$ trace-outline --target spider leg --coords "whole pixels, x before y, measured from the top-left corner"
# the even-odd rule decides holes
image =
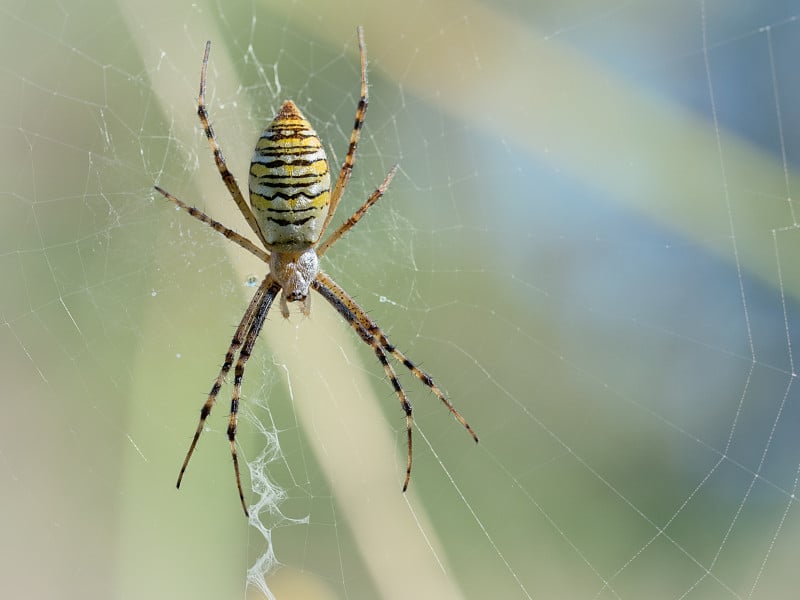
[[[355,316],[357,324],[379,342],[382,348],[393,356],[407,368],[410,372],[433,392],[447,408],[457,421],[462,424],[477,444],[478,438],[474,431],[461,414],[452,404],[436,384],[431,376],[417,366],[392,344],[380,328],[354,300],[334,281],[320,270],[314,283],[314,288],[327,298],[319,289],[325,288],[345,305],[348,312]]]
[[[269,253],[258,247],[248,239],[213,219],[198,209],[183,202],[168,192],[158,186],[154,186],[156,190],[178,207],[186,212],[193,217],[208,225],[228,239],[232,241],[251,253],[266,263],[269,263]]]
[[[372,347],[387,376],[391,382],[400,402],[402,408],[406,416],[407,442],[407,467],[405,479],[403,484],[402,491],[406,492],[410,479],[412,464],[412,429],[413,425],[412,408],[406,394],[399,381],[395,372],[382,348],[375,342],[375,338],[371,336],[368,332],[361,327],[357,330],[363,340]],[[352,323],[348,317],[355,317],[351,313],[345,318]],[[340,314],[346,315],[340,311]]]
[[[207,399],[202,408],[198,425],[188,451],[181,467],[175,487],[180,488],[183,477],[204,427],[205,422],[210,414],[225,378],[233,365],[234,357],[244,341],[246,334],[250,329],[257,312],[263,301],[268,288],[276,283],[269,274],[262,282],[251,300],[234,334],[219,373],[213,384]]]
[[[210,122],[205,102],[206,78],[211,42],[207,40],[202,64],[197,113],[214,157],[215,163],[223,181],[244,218],[265,246],[268,245],[255,216],[243,196],[234,176],[227,167],[221,148],[217,140],[212,126]]]
[[[366,214],[367,210],[379,200],[384,194],[397,171],[399,165],[394,165],[387,175],[382,183],[356,211],[350,218],[346,221],[320,245],[316,250],[318,256],[320,257],[339,239],[346,233]]]
[[[329,212],[323,224],[321,231],[325,231],[333,217],[353,169],[357,147],[368,104],[368,92],[366,66],[366,52],[362,26],[358,26],[357,31],[361,65],[361,81],[360,96],[356,111],[353,129],[351,133],[348,150],[331,196]]]
[[[405,492],[409,484],[412,465],[412,430],[413,424],[412,407],[387,356],[379,342],[368,330],[363,327],[358,318],[350,309],[347,298],[340,298],[335,289],[330,288],[317,278],[312,284],[313,288],[329,302],[356,331],[363,341],[373,349],[396,393],[406,417],[407,441],[408,454],[407,459],[407,469],[402,491]]]
[[[271,280],[254,316],[241,349],[235,366],[234,383],[227,434],[229,440],[238,492],[245,515],[249,516],[242,488],[235,440],[237,427],[238,413],[244,369],[251,355],[253,347],[264,324],[265,320],[275,296],[279,293],[281,287],[269,274],[264,281]]]

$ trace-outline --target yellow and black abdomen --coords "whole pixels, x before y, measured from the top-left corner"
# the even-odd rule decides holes
[[[256,145],[250,167],[249,186],[251,206],[270,249],[282,252],[302,251],[316,244],[329,209],[330,197],[330,174],[326,154],[318,136],[309,123],[291,101],[285,101],[275,118],[263,132]]]

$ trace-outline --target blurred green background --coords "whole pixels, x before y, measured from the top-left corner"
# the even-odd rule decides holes
[[[0,119],[4,136],[0,166],[0,349],[4,388],[0,435],[1,588],[4,598],[257,598],[246,572],[266,552],[267,540],[240,515],[225,433],[229,387],[225,387],[179,493],[173,485],[206,394],[263,265],[152,193],[154,182],[244,233],[245,229],[217,173],[194,112],[203,43],[212,38],[208,107],[229,165],[243,185],[254,140],[284,99],[292,97],[315,126],[336,165],[344,158],[358,93],[357,23],[364,26],[370,63],[371,100],[356,170],[337,220],[353,212],[395,162],[401,169],[385,198],[326,257],[322,266],[365,307],[399,347],[432,374],[480,434],[477,448],[417,380],[400,373],[416,409],[415,465],[409,494],[400,494],[405,454],[404,417],[375,357],[318,296],[310,318],[270,316],[245,377],[241,454],[285,491],[278,511],[262,513],[278,564],[266,577],[277,598],[792,598],[798,586],[800,407],[794,361],[800,281],[796,193],[800,143],[800,2],[473,2],[151,2],[5,3],[0,9]],[[254,419],[276,435],[281,448],[272,462],[254,460],[268,443]]]

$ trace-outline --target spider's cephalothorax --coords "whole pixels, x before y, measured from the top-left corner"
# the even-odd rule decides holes
[[[239,496],[244,512],[248,512],[242,489],[236,446],[237,419],[244,370],[274,300],[281,291],[281,313],[289,317],[287,301],[301,301],[304,314],[310,312],[309,289],[317,291],[347,322],[376,355],[399,400],[406,417],[407,459],[404,492],[409,484],[412,464],[412,407],[389,359],[390,355],[431,390],[477,442],[476,434],[427,373],[420,369],[392,344],[380,328],[346,292],[319,268],[319,258],[363,217],[369,208],[382,197],[397,169],[392,167],[382,183],[350,217],[322,242],[321,237],[328,227],[345,190],[353,168],[359,138],[367,107],[366,54],[362,30],[359,26],[358,38],[361,61],[361,91],[346,156],[332,192],[328,161],[320,140],[309,123],[291,101],[284,102],[275,118],[258,140],[250,167],[250,206],[245,200],[233,175],[228,168],[208,117],[205,101],[206,76],[210,47],[207,41],[201,72],[197,111],[223,182],[247,223],[267,250],[157,186],[156,190],[177,206],[269,265],[269,270],[254,294],[234,334],[220,370],[201,410],[199,422],[176,482],[179,487],[196,445],[227,375],[234,368],[234,378],[227,432]]]

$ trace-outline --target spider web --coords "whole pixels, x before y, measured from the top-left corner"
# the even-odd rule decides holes
[[[789,598],[797,588],[800,409],[794,360],[798,308],[800,237],[795,201],[800,125],[800,2],[711,1],[582,3],[470,2],[364,3],[350,2],[179,3],[8,3],[1,8],[3,160],[0,313],[5,404],[0,428],[2,588],[8,597],[48,597],[581,598]],[[358,93],[357,23],[364,26],[370,62],[371,102],[355,172],[334,225],[350,215],[396,162],[401,168],[385,198],[326,256],[322,267],[364,306],[403,352],[433,375],[482,438],[477,448],[423,385],[397,368],[416,410],[414,469],[408,494],[400,494],[405,465],[404,415],[373,354],[318,296],[310,318],[270,316],[245,374],[239,441],[257,522],[250,528],[238,507],[225,432],[230,388],[224,388],[179,492],[173,486],[201,407],[234,329],[265,266],[151,192],[154,182],[241,232],[248,232],[217,174],[194,112],[203,43],[212,38],[208,96],[210,114],[230,167],[242,184],[256,135],[286,97],[294,100],[316,128],[336,165],[344,158]]]

